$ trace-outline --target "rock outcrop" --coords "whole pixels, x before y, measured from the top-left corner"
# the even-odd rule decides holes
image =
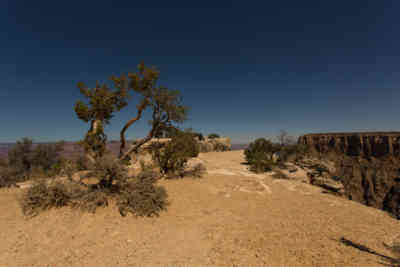
[[[364,133],[336,133],[314,134],[307,134],[299,137],[298,143],[309,146],[316,150],[317,152],[324,153],[331,151],[335,151],[343,153],[349,156],[374,157],[378,158],[389,155],[400,157],[400,132],[366,132]]]
[[[316,152],[322,159],[329,154],[329,159],[335,163],[336,167],[336,172],[330,174],[338,178],[344,187],[344,194],[347,198],[364,204],[370,206],[388,211],[400,220],[400,132],[371,132],[369,133],[342,133],[308,134],[300,137],[297,143],[307,145],[314,152]]]

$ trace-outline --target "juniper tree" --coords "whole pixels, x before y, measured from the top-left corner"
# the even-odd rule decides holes
[[[89,160],[93,162],[104,154],[106,146],[106,136],[104,132],[104,125],[110,123],[110,119],[113,117],[113,113],[120,110],[127,105],[127,92],[123,88],[113,91],[104,84],[100,85],[97,81],[95,88],[88,88],[82,81],[77,85],[82,95],[88,99],[88,103],[86,104],[80,100],[75,103],[75,111],[79,119],[80,119],[87,123],[90,123],[90,128],[81,143]]]
[[[138,73],[128,73],[128,76],[123,75],[120,77],[113,76],[112,79],[116,88],[120,91],[125,92],[132,91],[137,93],[140,96],[139,103],[136,107],[137,109],[136,116],[131,119],[125,124],[120,133],[120,159],[123,160],[128,159],[130,154],[138,152],[138,149],[144,144],[154,137],[159,136],[162,129],[173,127],[173,123],[181,123],[186,119],[188,108],[182,104],[182,100],[179,91],[166,88],[167,87],[157,86],[157,82],[159,78],[159,71],[154,67],[147,67],[142,63],[138,65]],[[152,118],[149,122],[151,128],[146,137],[139,141],[126,151],[126,143],[125,134],[128,128],[142,118],[143,113],[147,108],[151,109]]]

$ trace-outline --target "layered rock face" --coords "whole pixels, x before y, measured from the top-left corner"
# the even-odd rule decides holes
[[[346,133],[308,134],[300,137],[297,143],[309,146],[314,152],[316,151],[322,158],[329,153],[329,158],[336,164],[336,171],[334,175],[338,177],[344,186],[345,194],[349,199],[357,201],[366,205],[385,210],[389,212],[400,220],[400,132],[373,132],[371,133]]]
[[[372,132],[370,133],[338,133],[316,134],[310,134],[304,135],[299,138],[298,143],[307,145],[322,153],[333,151],[341,152],[349,156],[360,156],[364,158],[374,157],[379,158],[387,155],[391,155],[396,157],[400,157],[400,132]]]

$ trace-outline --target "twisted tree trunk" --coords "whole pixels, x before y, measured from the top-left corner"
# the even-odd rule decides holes
[[[96,135],[101,128],[102,123],[101,120],[92,120],[91,123],[91,127],[89,131],[88,130],[88,134]],[[89,147],[86,152],[86,157],[91,163],[95,163],[96,153],[97,152],[92,149],[94,148]]]
[[[120,147],[119,158],[122,159],[125,157],[124,154],[124,150],[126,146],[126,142],[125,135],[126,130],[133,124],[141,118],[143,112],[147,105],[147,102],[143,101],[141,105],[138,108],[138,112],[136,117],[128,121],[124,126],[120,133],[120,143],[121,141]]]

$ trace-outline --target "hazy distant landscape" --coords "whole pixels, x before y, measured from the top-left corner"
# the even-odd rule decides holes
[[[74,142],[68,141],[70,142],[65,142],[64,150],[63,155],[68,157],[69,156],[73,155],[75,153],[81,153],[84,151]],[[7,157],[8,151],[16,144],[14,143],[0,143],[0,158],[4,158]],[[119,141],[117,142],[108,143],[107,146],[108,149],[115,154],[117,154],[119,150]],[[231,146],[231,150],[241,150],[247,148],[248,144],[232,144]],[[50,143],[41,143],[44,144],[52,144]]]

